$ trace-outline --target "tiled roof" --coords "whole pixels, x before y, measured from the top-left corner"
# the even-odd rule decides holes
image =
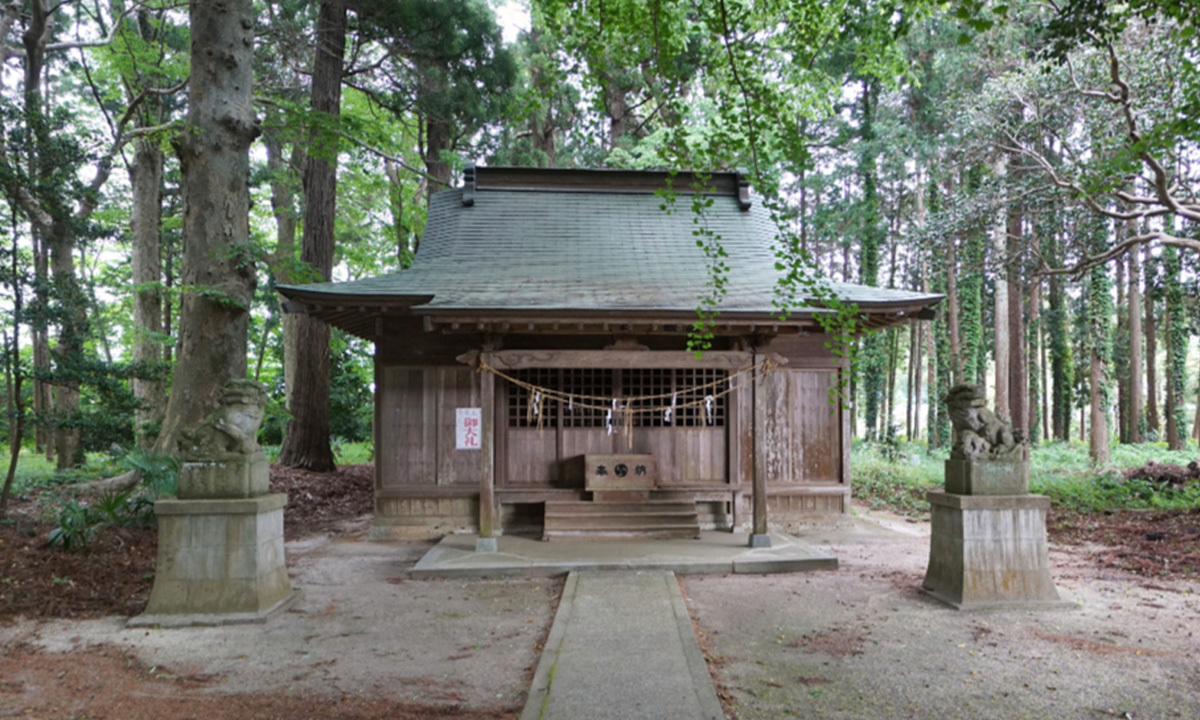
[[[662,198],[645,192],[478,188],[472,206],[463,205],[461,189],[444,191],[432,196],[425,232],[413,266],[408,270],[356,281],[279,288],[287,296],[362,298],[433,295],[413,310],[630,311],[694,311],[710,277],[709,264],[694,232],[701,226],[716,234],[728,258],[727,292],[719,308],[724,312],[772,313],[779,272],[772,246],[777,231],[756,197],[750,210],[741,210],[735,195],[716,196],[702,218],[692,213],[690,196],[680,196],[672,213],[664,211]],[[890,304],[931,305],[942,296],[835,283],[832,287],[847,300],[861,305]]]

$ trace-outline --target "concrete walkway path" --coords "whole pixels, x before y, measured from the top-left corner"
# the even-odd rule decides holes
[[[570,573],[520,720],[720,720],[724,717],[674,573],[662,570],[575,570]]]

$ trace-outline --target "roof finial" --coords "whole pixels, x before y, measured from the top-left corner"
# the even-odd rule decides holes
[[[476,178],[476,171],[475,164],[472,162],[465,165],[464,170],[464,181],[462,193],[462,203],[464,207],[469,207],[473,206],[475,200]]]
[[[751,208],[750,189],[750,185],[748,177],[748,172],[744,169],[740,168],[736,170],[737,186],[737,196],[739,209],[743,211],[747,211]]]

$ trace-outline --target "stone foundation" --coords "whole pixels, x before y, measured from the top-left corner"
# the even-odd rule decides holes
[[[212,624],[259,621],[295,600],[298,594],[290,585],[284,556],[283,511],[287,498],[285,494],[273,494],[245,499],[214,499],[202,500],[164,499],[154,503],[158,520],[158,545],[155,583],[145,613],[129,621],[133,626]]]
[[[1060,598],[1050,573],[1045,519],[1050,499],[1039,495],[965,495],[930,491],[927,495],[932,511],[932,531],[929,565],[922,588],[931,596],[960,609],[1069,606]]]

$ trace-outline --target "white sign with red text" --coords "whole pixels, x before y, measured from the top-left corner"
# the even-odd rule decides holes
[[[456,408],[456,450],[479,450],[481,446],[481,408]]]

